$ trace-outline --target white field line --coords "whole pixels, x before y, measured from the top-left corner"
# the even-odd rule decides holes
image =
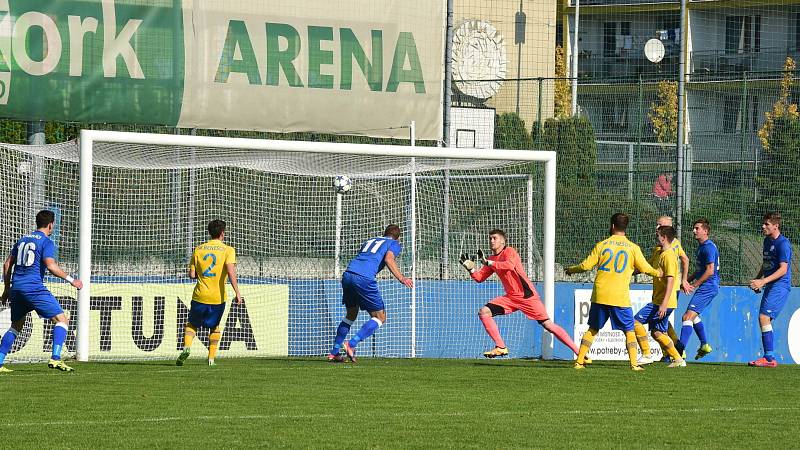
[[[536,410],[514,411],[481,411],[398,413],[390,412],[383,414],[373,411],[373,417],[397,418],[406,417],[426,418],[470,416],[527,416],[535,413],[539,418],[548,415],[622,414],[662,414],[666,412],[683,413],[728,413],[759,412],[800,411],[799,407],[722,407],[714,408],[646,409],[632,408],[628,409],[582,410],[560,410],[552,411]],[[259,422],[279,420],[326,419],[342,419],[341,414],[322,413],[318,414],[291,414],[277,413],[275,414],[236,415],[167,416],[144,418],[130,418],[110,420],[72,420],[8,423],[0,424],[0,429],[11,429],[52,426],[88,427],[90,426],[141,423],[156,423],[198,420],[207,421],[216,421]]]

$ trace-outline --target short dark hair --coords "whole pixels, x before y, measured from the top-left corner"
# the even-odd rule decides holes
[[[615,213],[611,218],[611,224],[615,230],[624,232],[626,230],[629,223],[630,219],[628,215],[624,213]]]
[[[36,223],[37,229],[44,228],[55,221],[55,215],[53,211],[47,210],[40,210],[36,215]]]
[[[698,224],[702,227],[708,232],[712,231],[711,230],[711,226],[709,221],[705,218],[698,218],[700,219],[696,219],[693,223],[693,227]]]
[[[394,239],[394,240],[398,240],[400,236],[401,232],[401,230],[399,226],[395,224],[389,224],[386,228],[383,235],[385,237],[390,237]]]
[[[768,221],[769,223],[781,226],[781,220],[782,218],[780,212],[776,211],[772,211],[764,214],[763,219],[764,221]]]
[[[503,230],[495,228],[495,229],[490,230],[488,234],[489,236],[493,235],[497,235],[502,236],[506,243],[508,242],[507,236],[505,232]]]
[[[657,231],[658,235],[666,238],[667,242],[671,243],[675,238],[677,234],[675,228],[671,226],[658,226]]]
[[[212,239],[216,239],[220,237],[226,228],[226,222],[222,220],[218,219],[213,219],[215,220],[210,221],[207,228],[208,232]]]

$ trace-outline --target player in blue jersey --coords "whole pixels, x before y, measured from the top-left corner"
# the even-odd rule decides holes
[[[778,364],[774,356],[774,336],[772,326],[772,322],[779,314],[787,302],[791,286],[791,270],[792,248],[788,239],[780,233],[781,215],[777,212],[772,212],[764,215],[762,225],[762,232],[765,236],[763,246],[763,263],[755,279],[751,280],[749,286],[756,292],[763,291],[759,314],[759,320],[762,336],[764,356],[748,363],[749,366],[764,367],[776,367]]]
[[[340,362],[344,360],[340,352],[343,347],[349,360],[356,363],[355,353],[357,345],[378,330],[386,320],[385,305],[377,286],[376,275],[386,266],[395,278],[409,288],[413,288],[413,281],[403,275],[398,266],[396,260],[402,249],[398,241],[401,231],[399,226],[391,224],[385,230],[382,237],[371,238],[362,244],[356,257],[351,261],[341,279],[343,293],[342,302],[346,308],[346,316],[338,326],[333,346],[327,358],[333,362]],[[371,317],[349,341],[345,339],[360,310],[366,310]]]
[[[700,316],[719,292],[719,252],[717,247],[709,237],[711,229],[709,221],[703,218],[693,221],[693,234],[699,245],[696,254],[696,264],[695,273],[689,276],[688,280],[690,285],[686,292],[694,294],[682,318],[682,326],[679,341],[675,343],[679,353],[683,354],[694,329],[701,344],[694,359],[699,359],[712,352],[712,347],[708,344],[703,323]]]
[[[0,373],[12,371],[3,365],[6,356],[11,350],[17,335],[21,332],[30,311],[36,311],[40,317],[52,320],[55,324],[52,333],[52,353],[47,367],[68,372],[74,370],[61,361],[61,353],[68,331],[68,319],[59,303],[44,285],[43,281],[46,270],[55,276],[65,280],[77,289],[81,289],[83,285],[81,281],[70,276],[63,271],[55,260],[55,247],[49,237],[53,230],[55,216],[52,211],[44,210],[36,214],[37,230],[20,238],[13,247],[3,266],[4,283],[3,302],[10,298],[11,310],[11,326],[0,341]]]

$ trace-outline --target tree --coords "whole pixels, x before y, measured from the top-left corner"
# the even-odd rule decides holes
[[[767,210],[780,211],[785,218],[782,228],[797,229],[800,207],[796,190],[800,182],[800,122],[800,115],[798,111],[798,105],[790,103],[790,96],[794,80],[795,63],[791,58],[787,57],[778,100],[774,103],[772,112],[766,113],[766,121],[758,134],[763,146],[761,171],[756,180],[760,199],[757,205],[765,210],[753,212],[761,215]]]
[[[555,118],[565,118],[571,116],[571,84],[567,77],[567,73],[566,56],[564,50],[561,46],[556,46],[555,57],[555,74],[554,111]]]
[[[533,126],[534,140],[539,143],[541,149],[555,151],[557,155],[557,180],[561,186],[576,186],[582,189],[594,189],[595,183],[595,168],[597,156],[597,145],[594,131],[592,125],[585,117],[579,116],[557,119],[550,119],[546,120],[540,137],[538,123]]]
[[[495,124],[494,147],[500,149],[519,149],[523,150],[532,148],[532,141],[530,136],[527,131],[525,124],[518,114],[510,112],[495,116]]]
[[[792,88],[794,84],[794,72],[797,66],[791,57],[787,56],[784,66],[784,71],[778,100],[774,103],[772,112],[765,113],[766,120],[758,134],[764,150],[769,151],[771,146],[770,139],[775,127],[775,120],[785,117],[795,119],[799,119],[798,106],[789,102]]]
[[[663,144],[674,143],[677,137],[678,113],[678,106],[677,83],[673,81],[662,80],[658,83],[657,90],[657,102],[652,103],[648,113],[648,117],[651,121],[656,138],[658,142]]]

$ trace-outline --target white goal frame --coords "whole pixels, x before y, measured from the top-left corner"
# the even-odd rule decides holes
[[[413,158],[418,157],[445,159],[465,159],[545,162],[545,169],[543,267],[543,301],[550,319],[554,316],[556,174],[556,152],[550,151],[424,147],[415,147],[413,122],[411,128],[411,146],[405,146],[337,143],[256,139],[139,133],[92,130],[80,131],[79,190],[79,265],[78,276],[83,282],[83,288],[78,293],[77,356],[78,361],[89,361],[89,332],[90,302],[92,285],[91,272],[93,162],[93,148],[95,142],[149,145],[215,148],[234,148],[250,150],[355,155],[392,156]],[[542,359],[553,359],[553,340],[550,333],[542,332]],[[532,179],[528,179],[528,217],[532,215]],[[416,255],[416,242],[412,239],[410,246]],[[412,230],[418,219],[412,215]],[[414,268],[412,264],[412,280],[414,277]],[[531,256],[529,251],[528,259],[530,264]]]

